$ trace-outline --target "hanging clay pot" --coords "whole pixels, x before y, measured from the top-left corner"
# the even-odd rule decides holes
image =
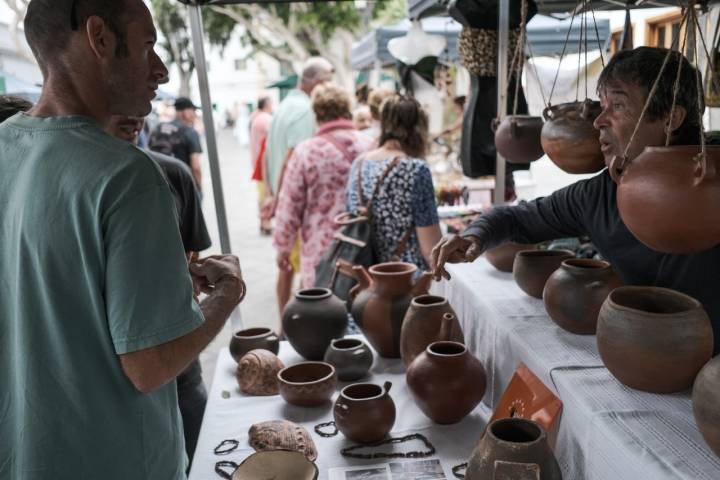
[[[532,250],[536,248],[534,244],[520,244],[512,242],[506,242],[496,247],[486,250],[483,254],[487,261],[499,271],[511,273],[513,269],[513,265],[517,252],[524,250]]]
[[[672,146],[668,147],[646,147],[640,155],[623,166],[619,156],[614,158],[609,172],[617,182],[617,205],[623,222],[636,238],[654,250],[667,253],[690,254],[708,250],[720,243],[720,223],[708,220],[714,218],[720,206],[720,146],[708,146],[706,160],[700,156],[700,146]]]
[[[338,380],[343,381],[354,381],[364,377],[370,369],[373,363],[373,354],[368,345],[356,338],[333,339],[324,356],[324,361],[334,366],[337,372]]]
[[[608,262],[598,260],[582,259],[571,259],[563,261],[560,267],[548,278],[543,291],[543,300],[548,314],[555,323],[566,331],[577,334],[590,335],[595,334],[596,330],[599,311],[603,303],[611,291],[623,284]]]
[[[542,298],[543,289],[547,280],[554,271],[558,269],[563,261],[573,258],[575,254],[568,250],[528,250],[518,252],[515,257],[513,268],[513,276],[518,286],[527,294],[536,298]]]
[[[257,349],[249,352],[241,358],[236,370],[236,377],[241,391],[249,395],[261,396],[278,395],[278,388],[277,375],[284,367],[282,361],[274,354],[267,350],[261,349]]]
[[[401,331],[400,343],[401,357],[406,368],[414,359],[426,349],[429,344],[438,341],[449,341],[464,342],[463,332],[452,308],[444,297],[433,295],[420,295],[413,299],[404,319]]]
[[[237,362],[248,352],[255,349],[265,349],[277,355],[279,348],[279,340],[278,335],[269,328],[260,327],[241,330],[234,333],[230,343],[230,352],[234,360]]]
[[[285,308],[282,318],[283,329],[289,342],[298,353],[308,360],[322,360],[325,352],[333,339],[342,338],[345,334],[347,326],[347,312],[344,302],[337,297],[328,288],[312,288],[298,291]]]
[[[406,376],[407,384],[421,410],[434,421],[441,424],[450,424],[458,422],[473,410],[482,399],[486,389],[486,372],[481,362],[467,351],[467,349],[462,343],[445,341],[431,343],[408,367]]]
[[[372,443],[385,439],[392,429],[396,418],[396,409],[393,401],[389,394],[392,382],[386,382],[383,386],[367,383],[361,383],[348,386],[343,389],[335,402],[334,411],[334,419],[337,427],[349,440],[360,443]]]
[[[465,480],[561,480],[563,475],[548,443],[546,433],[539,424],[533,421],[519,418],[505,418],[490,422],[483,436],[473,451],[465,476]]]
[[[500,121],[494,118],[491,127],[495,134],[495,144],[498,153],[510,163],[529,163],[540,159],[544,154],[540,139],[543,126],[543,117],[524,115],[508,115]]]
[[[599,353],[608,370],[622,383],[632,388],[654,393],[672,393],[690,388],[698,372],[711,357],[713,350],[713,332],[708,316],[700,303],[690,296],[666,288],[625,286],[612,291],[600,309],[597,328],[597,341]]]
[[[280,394],[286,402],[297,406],[308,407],[319,406],[331,399],[337,384],[337,376],[333,366],[324,362],[302,362],[282,369],[277,375]]]
[[[317,457],[317,449],[308,431],[302,426],[286,420],[274,420],[259,423],[252,425],[248,433],[248,444],[257,451],[276,450],[298,451],[303,454],[309,461],[315,461]]]
[[[376,265],[366,270],[361,266],[352,267],[359,283],[351,291],[352,304],[351,309],[353,317],[361,330],[381,357],[400,358],[400,339],[403,320],[413,297],[426,293],[432,278],[430,272],[424,272],[416,283],[412,280],[417,268],[414,264],[399,262],[389,262]]]
[[[692,393],[692,401],[694,417],[699,429],[708,445],[719,458],[720,456],[720,356],[717,356],[709,362],[702,368],[695,381]]]
[[[592,124],[602,110],[599,102],[587,99],[582,102],[570,102],[547,107],[542,113],[546,121],[542,129],[541,140],[543,150],[557,166],[566,172],[572,174],[595,173],[605,168],[604,156],[600,148],[599,131]]]

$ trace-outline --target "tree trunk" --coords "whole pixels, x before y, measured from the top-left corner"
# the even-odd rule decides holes
[[[191,97],[191,82],[193,74],[193,71],[188,72],[178,69],[180,77],[180,85],[178,91],[178,96],[183,97]]]

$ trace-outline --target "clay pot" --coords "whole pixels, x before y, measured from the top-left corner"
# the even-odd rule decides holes
[[[274,354],[267,350],[261,349],[257,349],[249,352],[243,356],[238,364],[236,371],[236,377],[241,391],[247,395],[261,396],[278,395],[278,389],[277,375],[284,367],[282,361]]]
[[[322,360],[325,352],[333,339],[342,338],[345,334],[347,326],[347,312],[344,302],[337,297],[328,288],[312,288],[298,291],[286,306],[282,316],[282,323],[284,332],[289,342],[300,355],[309,360]]]
[[[597,172],[605,168],[604,157],[600,148],[599,137],[599,132],[592,124],[602,110],[599,102],[587,99],[582,102],[571,102],[547,107],[542,113],[546,121],[541,131],[541,143],[544,151],[556,165],[567,173],[576,174]]]
[[[392,429],[396,418],[396,411],[394,403],[389,394],[392,382],[385,382],[384,386],[367,383],[361,383],[348,386],[343,389],[335,402],[334,411],[334,419],[337,427],[349,440],[360,443],[372,443],[385,439]]]
[[[552,273],[559,268],[563,261],[574,258],[574,253],[568,250],[525,250],[517,253],[513,267],[513,275],[518,286],[527,294],[536,298],[542,298],[543,291],[546,282]]]
[[[543,291],[543,300],[548,314],[553,321],[564,330],[575,334],[590,335],[595,334],[596,330],[599,311],[603,303],[611,291],[623,284],[608,262],[598,260],[582,259],[571,259],[563,261],[560,267],[548,278]]]
[[[283,369],[277,375],[280,394],[285,401],[293,405],[307,407],[319,406],[330,400],[337,384],[337,376],[333,366],[324,362],[302,362]]]
[[[509,479],[518,480],[562,480],[562,474],[558,464],[548,443],[546,433],[539,424],[533,421],[519,418],[506,418],[493,421],[488,426],[483,436],[473,451],[465,476],[466,480],[505,480]]]
[[[679,254],[689,254],[708,250],[720,243],[720,223],[709,220],[714,217],[720,205],[720,146],[708,146],[706,160],[699,158],[700,146],[672,146],[668,147],[646,147],[640,155],[625,165],[616,156],[611,165],[610,172],[617,183],[617,205],[623,222],[637,239],[656,251]]]
[[[692,401],[694,417],[700,431],[708,445],[719,458],[720,456],[720,356],[717,356],[705,365],[701,370],[694,383],[692,394]]]
[[[698,372],[711,357],[713,350],[713,334],[709,318],[700,303],[690,296],[668,289],[656,287],[637,287],[625,286],[613,290],[601,307],[597,327],[597,341],[599,353],[608,370],[622,383],[632,388],[655,393],[668,393],[681,391],[690,388]]]
[[[257,452],[249,456],[239,465],[231,461],[224,461],[228,465],[235,469],[231,474],[222,470],[223,466],[216,467],[216,471],[224,478],[230,480],[258,480],[262,479],[285,480],[317,480],[319,472],[316,465],[299,452],[279,450]]]
[[[255,451],[280,450],[297,451],[303,454],[308,460],[313,461],[317,459],[317,449],[308,431],[302,426],[286,420],[273,420],[252,425],[248,433],[249,437],[248,442]]]
[[[526,164],[540,159],[544,154],[540,139],[543,123],[543,118],[538,116],[520,115],[508,115],[499,122],[495,118],[490,125],[495,134],[495,143],[497,151],[507,162]]]
[[[406,367],[434,341],[449,341],[464,342],[463,332],[452,308],[444,297],[433,295],[421,295],[414,298],[405,316],[401,331],[400,346],[403,363]]]
[[[361,266],[352,267],[359,283],[351,291],[352,304],[351,311],[354,319],[370,343],[380,356],[388,358],[400,358],[400,339],[403,320],[413,297],[426,293],[432,278],[430,272],[424,272],[414,284],[413,277],[418,268],[414,264],[399,262],[389,262],[376,265],[366,270]]]
[[[444,341],[431,343],[408,367],[406,376],[407,384],[421,410],[434,421],[441,424],[450,424],[458,422],[473,410],[482,399],[486,389],[486,372],[481,362],[467,351],[463,343]]]
[[[259,327],[257,328],[251,328],[239,331],[234,333],[230,343],[230,352],[234,360],[237,362],[248,352],[255,349],[265,349],[277,355],[279,350],[279,337],[269,328]]]
[[[369,347],[365,343],[358,339],[352,338],[346,338],[342,339],[336,339],[332,341],[325,354],[324,361],[334,366],[340,381],[354,381],[362,378],[367,375],[373,363],[373,354]]]
[[[512,242],[506,242],[499,246],[486,250],[484,253],[485,259],[499,271],[511,273],[513,269],[513,265],[517,252],[524,250],[532,250],[536,248],[535,245],[529,244],[520,244]]]

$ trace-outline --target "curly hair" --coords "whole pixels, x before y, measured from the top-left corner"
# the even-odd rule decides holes
[[[399,142],[403,151],[410,156],[423,159],[426,151],[428,140],[428,117],[421,105],[414,98],[400,95],[392,95],[382,104],[381,113],[381,133],[378,145],[383,146],[387,141],[394,140]]]
[[[339,119],[352,119],[351,106],[351,102],[349,94],[339,86],[331,84],[320,84],[313,90],[312,97],[312,107],[318,123],[322,123]]]

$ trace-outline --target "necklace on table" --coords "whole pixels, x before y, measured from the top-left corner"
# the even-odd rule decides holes
[[[370,444],[364,445],[355,445],[341,450],[341,455],[351,458],[364,459],[389,458],[422,458],[430,456],[436,453],[436,449],[424,435],[417,433],[397,438],[391,438]],[[354,451],[364,448],[372,448],[384,445],[397,444],[404,443],[413,440],[421,440],[428,449],[424,451],[396,452],[391,453],[377,452],[365,454],[359,453],[354,453]]]

